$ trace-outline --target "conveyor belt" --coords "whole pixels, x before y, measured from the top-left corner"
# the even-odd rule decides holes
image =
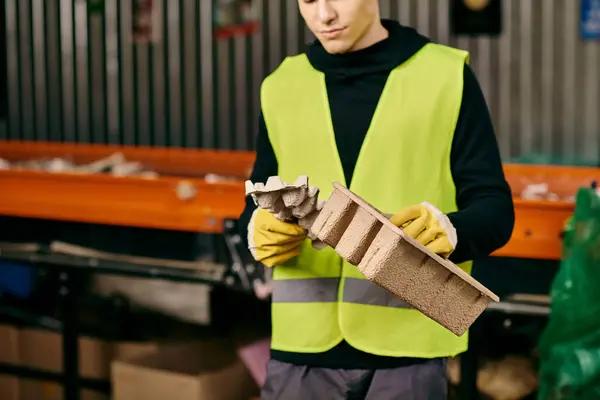
[[[536,165],[505,164],[504,168],[507,179],[513,192],[515,207],[515,227],[511,238],[508,244],[494,253],[495,256],[550,260],[560,260],[562,252],[562,234],[566,221],[573,214],[575,203],[568,197],[574,197],[580,187],[589,187],[593,181],[600,181],[600,168],[573,167],[561,166]],[[549,192],[558,197],[558,200],[532,199],[522,199],[521,195],[528,185],[547,184]]]
[[[243,209],[244,199],[243,182],[250,173],[254,157],[252,152],[185,149],[144,148],[112,146],[0,141],[0,157],[13,161],[49,157],[67,157],[78,162],[90,162],[117,152],[158,172],[160,176],[153,179],[29,171],[0,170],[0,215],[37,218],[195,232],[222,233],[224,219],[236,219]],[[595,180],[600,180],[600,168],[567,167],[507,164],[503,166],[515,199],[516,225],[510,242],[494,254],[495,256],[552,260],[560,260],[562,249],[561,235],[566,220],[574,211],[574,203],[566,198],[574,195],[579,187],[588,186]],[[528,184],[547,183],[551,192],[559,196],[559,200],[523,199],[521,194]],[[210,173],[238,178],[225,182],[210,183],[201,178]]]
[[[222,233],[224,219],[236,219],[242,211],[244,202],[244,182],[252,166],[254,155],[249,152],[219,151],[186,149],[136,148],[111,146],[16,142],[0,142],[0,157],[12,162],[16,161],[56,157],[64,157],[78,163],[88,163],[120,152],[129,160],[137,161],[160,175],[156,178],[130,177],[117,177],[99,174],[63,173],[20,170],[0,170],[0,185],[2,192],[0,199],[0,215],[147,228],[210,233]],[[209,173],[238,179],[212,183],[201,178]]]

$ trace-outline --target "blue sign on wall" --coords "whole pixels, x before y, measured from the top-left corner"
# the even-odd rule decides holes
[[[582,39],[600,39],[600,0],[581,0],[581,22],[580,26]]]

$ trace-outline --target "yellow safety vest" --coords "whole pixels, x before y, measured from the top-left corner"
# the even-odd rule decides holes
[[[450,152],[462,97],[464,64],[470,58],[467,52],[436,44],[428,44],[407,61],[392,71],[387,81],[358,157],[350,188],[384,213],[393,213],[405,207],[427,201],[448,213],[456,210],[455,188],[450,169]],[[467,349],[467,335],[458,337],[421,313],[395,298],[388,292],[366,280],[357,268],[345,262],[330,248],[315,251],[306,240],[299,256],[274,269],[274,290],[272,298],[272,348],[281,351],[312,353],[327,351],[344,340],[357,349],[373,354],[385,356],[430,358],[455,355]],[[332,192],[332,181],[345,182],[332,125],[324,74],[314,69],[303,54],[287,58],[263,83],[261,90],[261,104],[270,139],[278,162],[278,173],[284,180],[292,182],[300,175],[308,175],[310,184],[320,188],[320,198],[326,200]],[[470,273],[471,263],[466,263],[460,266]]]

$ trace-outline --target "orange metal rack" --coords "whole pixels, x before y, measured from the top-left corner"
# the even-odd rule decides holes
[[[244,205],[244,181],[250,173],[254,157],[253,152],[153,148],[20,142],[5,141],[0,143],[0,157],[11,161],[59,157],[65,157],[77,163],[92,162],[118,152],[122,153],[128,160],[140,162],[146,167],[160,174],[158,178],[120,177],[98,174],[56,173],[38,171],[0,170],[0,215],[48,219],[184,231],[215,233],[222,232],[224,219],[234,219],[238,217]],[[209,173],[236,178],[237,180],[214,183],[208,182],[202,178]],[[192,191],[192,196],[184,198],[177,195],[182,184]]]
[[[575,196],[580,187],[589,187],[593,181],[600,181],[600,168],[540,165],[505,164],[504,168],[506,177],[512,189],[515,207],[515,227],[509,243],[494,253],[495,256],[551,260],[560,260],[562,252],[562,241],[561,237],[566,221],[573,213],[576,204],[571,200],[566,200],[570,196]],[[528,200],[521,198],[521,194],[527,185],[546,183],[550,192],[558,196],[560,200]]]
[[[30,171],[0,170],[0,215],[27,217],[186,231],[200,231],[210,233],[222,232],[224,219],[237,219],[244,205],[244,181],[249,176],[255,153],[238,151],[219,151],[195,149],[174,149],[32,142],[0,141],[0,156],[10,161],[55,157],[67,157],[78,163],[88,163],[120,151],[128,160],[137,161],[159,173],[160,177],[154,179]],[[574,203],[570,201],[527,200],[520,198],[521,192],[528,184],[547,183],[551,192],[563,197],[574,195],[579,187],[588,186],[594,180],[600,180],[600,168],[594,168],[506,164],[505,172],[512,189],[515,203],[516,223],[513,235],[509,243],[494,254],[495,256],[557,260],[561,257],[561,234],[566,220],[574,211]],[[210,173],[238,178],[234,181],[210,183],[202,178]],[[186,200],[177,195],[179,185],[194,187],[195,194]]]

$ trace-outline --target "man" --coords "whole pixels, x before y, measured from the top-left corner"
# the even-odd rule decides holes
[[[298,0],[301,15],[317,39],[302,55],[288,58],[263,82],[261,93],[262,110],[256,147],[257,157],[250,180],[262,183],[275,174],[292,183],[298,175],[309,175],[310,184],[319,187],[324,201],[332,191],[331,181],[342,182],[381,211],[392,214],[391,221],[425,245],[470,272],[471,260],[488,255],[508,242],[515,222],[511,191],[504,177],[499,153],[487,106],[475,77],[467,64],[468,53],[433,43],[415,31],[388,20],[381,20],[377,0]],[[447,390],[445,359],[467,350],[467,335],[457,337],[416,310],[403,306],[388,293],[364,279],[356,268],[342,261],[331,248],[315,250],[300,226],[277,221],[268,211],[256,209],[250,197],[239,222],[254,257],[274,270],[272,353],[262,394],[264,399],[376,399],[445,399]]]

